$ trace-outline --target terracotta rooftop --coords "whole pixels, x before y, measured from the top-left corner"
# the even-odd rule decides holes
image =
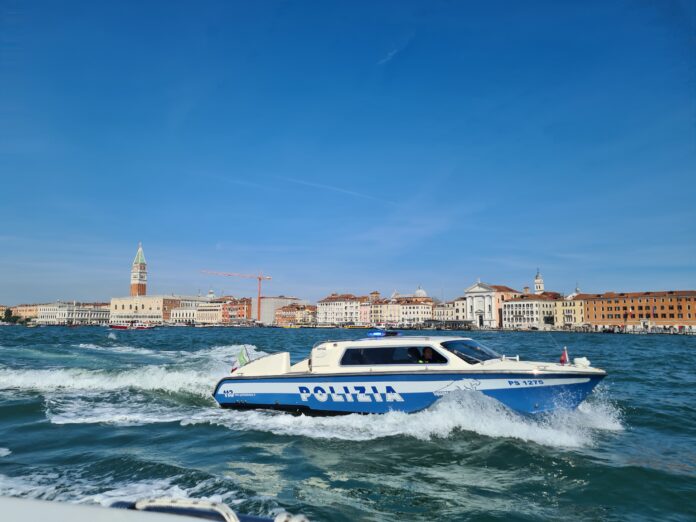
[[[653,297],[692,297],[696,296],[696,290],[674,290],[670,291],[656,291],[634,292],[607,292],[600,294],[579,294],[585,296],[584,299],[605,299],[630,298]]]
[[[504,285],[489,285],[497,291],[500,292],[521,293],[520,291],[516,290]]]
[[[395,298],[395,302],[399,304],[419,304],[432,305],[434,301],[430,298]]]
[[[293,303],[288,305],[287,305],[280,308],[277,310],[285,312],[298,311],[306,310],[309,311],[316,311],[317,307],[313,305],[309,305]]]
[[[556,292],[544,292],[541,294],[524,294],[519,297],[513,298],[506,301],[506,302],[525,301],[546,301],[557,300],[561,298],[560,294]]]
[[[344,301],[358,301],[362,302],[370,300],[367,296],[356,296],[352,294],[336,294],[334,293],[319,301],[319,303],[333,302]]]

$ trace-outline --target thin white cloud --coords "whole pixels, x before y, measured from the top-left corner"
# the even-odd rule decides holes
[[[384,198],[380,196],[376,196],[342,188],[323,184],[310,182],[298,179],[283,177],[282,180],[301,185],[323,190],[325,190],[343,194],[368,200],[377,201],[384,203],[395,204],[395,202]]]
[[[386,56],[385,56],[376,63],[379,65],[383,65],[387,63],[393,59],[400,51],[402,49],[398,48],[395,48],[388,52]]]
[[[392,49],[382,58],[376,64],[381,66],[386,64],[396,57],[400,53],[407,48],[413,39],[415,35],[411,34],[401,45],[397,45]]]

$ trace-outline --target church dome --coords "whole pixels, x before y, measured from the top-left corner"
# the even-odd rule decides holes
[[[428,297],[427,292],[419,285],[414,294],[414,297]]]

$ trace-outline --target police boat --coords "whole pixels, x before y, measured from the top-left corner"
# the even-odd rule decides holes
[[[239,358],[242,365],[217,383],[213,395],[220,407],[239,409],[270,409],[317,415],[386,413],[392,411],[412,413],[425,409],[447,394],[458,391],[476,391],[498,400],[506,406],[521,413],[534,414],[561,408],[575,409],[607,374],[604,370],[591,367],[589,361],[583,357],[569,361],[565,350],[560,362],[529,362],[499,354],[471,338],[446,336],[396,336],[389,337],[320,342],[314,346],[309,357],[291,366],[289,352],[271,354],[246,363],[246,355]]]

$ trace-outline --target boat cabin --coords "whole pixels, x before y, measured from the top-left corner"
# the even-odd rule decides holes
[[[372,338],[343,341],[325,341],[314,346],[309,357],[291,366],[289,353],[285,352],[269,355],[251,362],[235,371],[235,376],[284,375],[291,374],[337,374],[346,373],[424,371],[433,370],[466,370],[492,360],[500,360],[504,357],[470,338],[458,337],[431,337],[406,336],[376,339]]]

